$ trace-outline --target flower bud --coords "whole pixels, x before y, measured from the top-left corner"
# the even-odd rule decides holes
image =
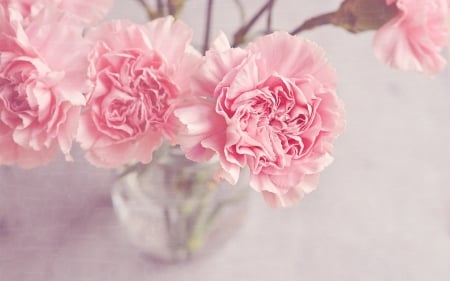
[[[345,0],[341,5],[339,9],[334,15],[332,23],[354,33],[370,30],[376,30],[386,23],[397,14],[398,10],[395,4],[387,5],[385,0]]]

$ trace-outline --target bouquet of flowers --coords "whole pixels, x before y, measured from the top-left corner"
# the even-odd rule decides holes
[[[156,7],[145,1],[140,1],[152,21],[140,25],[123,19],[98,23],[112,5],[110,0],[81,1],[71,0],[0,0],[0,163],[28,168],[48,163],[60,151],[71,161],[70,152],[74,138],[86,152],[86,157],[94,166],[112,168],[124,165],[151,162],[153,153],[165,142],[180,146],[188,159],[203,162],[217,156],[220,166],[215,177],[236,183],[244,166],[250,169],[250,186],[261,193],[270,207],[290,206],[316,187],[319,174],[332,160],[331,154],[334,140],[344,128],[343,104],[336,94],[336,73],[326,59],[324,50],[314,43],[294,35],[304,30],[327,24],[333,24],[354,32],[377,30],[374,39],[375,55],[388,64],[399,69],[422,71],[432,75],[444,69],[445,60],[440,53],[448,42],[449,0],[345,0],[337,11],[311,18],[290,32],[272,31],[270,17],[275,1],[268,1],[251,20],[235,33],[233,45],[222,32],[209,45],[209,33],[205,38],[204,53],[200,52],[191,46],[192,30],[178,18],[186,1],[179,0],[157,1]],[[267,34],[246,42],[251,27],[263,14],[268,16]]]
[[[193,30],[181,20],[185,0],[138,0],[149,19],[148,23],[140,24],[125,20],[101,21],[112,5],[112,0],[0,0],[0,164],[31,168],[49,163],[60,151],[69,162],[73,160],[70,153],[73,142],[79,143],[91,165],[104,168],[121,168],[121,176],[141,171],[150,163],[162,160],[169,169],[176,164],[167,161],[167,147],[181,148],[176,154],[177,164],[186,165],[178,156],[200,163],[206,163],[215,158],[217,165],[214,170],[201,168],[186,174],[174,168],[169,181],[184,189],[188,181],[192,186],[188,192],[204,194],[205,186],[215,185],[205,175],[234,184],[248,171],[250,187],[261,193],[269,207],[289,207],[317,187],[320,172],[332,162],[333,142],[345,127],[344,105],[337,94],[337,74],[326,58],[325,49],[296,34],[324,25],[335,25],[354,33],[375,30],[373,45],[375,56],[392,67],[437,75],[447,63],[441,53],[448,43],[450,0],[345,0],[336,11],[310,18],[289,31],[274,31],[271,14],[277,1],[269,0],[233,34],[231,42],[224,32],[209,40],[213,0],[207,0],[206,29],[202,51],[191,45]],[[205,215],[202,204],[195,207],[186,204],[177,209],[177,216],[188,217],[188,241],[191,248],[199,247],[198,230],[210,224],[222,205]],[[263,35],[251,33],[257,21],[264,17],[268,20]],[[165,216],[170,217],[170,210],[165,209]]]

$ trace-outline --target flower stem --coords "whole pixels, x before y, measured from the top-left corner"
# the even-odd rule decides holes
[[[239,12],[241,23],[241,25],[244,21],[245,22],[246,15],[245,14],[245,10],[243,5],[241,1],[239,0],[234,0],[235,3]]]
[[[157,0],[157,9],[158,13],[160,16],[164,16],[165,14],[164,9],[164,5],[162,0]]]
[[[275,1],[272,1],[270,6],[268,7],[268,11],[266,25],[266,34],[268,34],[272,32],[272,24],[273,12],[273,8]]]
[[[172,0],[168,0],[167,3],[168,11],[169,15],[175,16],[177,12],[176,10],[176,6],[174,4]]]
[[[332,12],[324,14],[308,19],[296,28],[291,32],[289,32],[293,35],[295,35],[301,32],[308,30],[310,30],[317,27],[330,24],[333,24],[334,19],[336,15],[336,12]]]
[[[237,32],[235,32],[234,37],[234,41],[232,45],[234,47],[235,47],[245,42],[245,37],[250,29],[251,29],[258,19],[262,16],[264,12],[272,7],[275,1],[276,0],[269,0],[269,1],[265,3],[249,21],[248,23],[239,28]]]
[[[212,21],[212,15],[214,0],[208,0],[207,6],[206,23],[204,39],[203,46],[203,52],[204,54],[207,50],[209,46],[210,37]]]
[[[135,163],[137,164],[124,165],[124,169],[116,176],[119,180],[120,179],[126,176],[131,173],[135,172],[138,174],[140,174],[146,167],[144,164],[140,163]]]

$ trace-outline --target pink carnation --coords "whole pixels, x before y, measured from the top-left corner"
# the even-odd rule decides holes
[[[0,0],[0,2],[8,5],[19,11],[25,17],[36,15],[41,10],[49,6],[56,6],[64,11],[69,13],[77,17],[85,24],[93,24],[97,22],[105,16],[112,6],[112,0]]]
[[[86,102],[82,93],[86,88],[87,46],[82,37],[82,31],[78,21],[64,15],[52,7],[41,10],[37,15],[24,21],[21,13],[5,4],[0,3],[0,157],[0,164],[17,164],[23,167],[32,167],[46,163],[54,158],[59,149],[70,159],[69,153],[75,133],[81,106]]]
[[[151,161],[153,151],[159,147],[164,138],[172,141],[178,127],[178,120],[172,116],[172,106],[177,99],[190,93],[190,72],[201,56],[189,45],[191,38],[191,30],[184,24],[167,16],[144,25],[139,25],[124,21],[115,21],[103,24],[89,32],[88,36],[95,44],[89,58],[89,77],[92,83],[88,104],[82,116],[78,140],[87,152],[86,157],[92,164],[102,167],[114,167],[135,161],[146,163]]]
[[[321,48],[310,42],[283,32],[277,32],[270,35],[258,38],[245,49],[230,48],[226,39],[222,34],[214,43],[212,48],[207,54],[197,74],[194,92],[200,97],[178,108],[175,113],[182,123],[186,125],[186,135],[180,137],[180,142],[188,158],[198,161],[204,161],[218,153],[221,169],[218,175],[232,183],[237,182],[242,167],[249,166],[251,173],[251,186],[262,194],[270,207],[290,206],[316,187],[320,171],[331,162],[332,142],[344,127],[343,105],[336,95],[335,71],[327,62]]]
[[[374,47],[376,55],[379,59],[392,66],[404,70],[412,70],[421,71],[431,74],[437,74],[442,70],[446,63],[445,59],[440,55],[448,40],[448,26],[450,1],[446,0],[385,0],[388,5],[395,4],[399,11],[397,16],[396,16],[378,30],[374,39]]]

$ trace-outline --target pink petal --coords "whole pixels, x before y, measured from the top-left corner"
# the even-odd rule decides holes
[[[449,4],[447,0],[421,0],[417,1],[405,0],[397,0],[396,5],[399,10],[399,14],[379,29],[374,38],[373,45],[376,56],[382,61],[391,66],[404,70],[412,70],[424,72],[434,75],[440,72],[447,63],[440,53],[447,42],[449,29],[448,24],[449,8]]]

